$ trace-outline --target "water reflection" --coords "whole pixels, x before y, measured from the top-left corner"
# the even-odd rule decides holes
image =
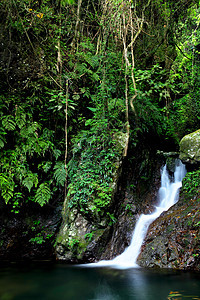
[[[96,289],[95,296],[92,300],[105,300],[103,299],[109,300],[120,299],[118,300],[125,299],[131,299],[144,300],[151,299],[149,296],[151,292],[152,287],[149,286],[147,279],[143,270],[132,269],[132,270],[119,271],[109,270],[105,270],[100,272],[104,274],[104,280],[100,282]],[[152,299],[155,299],[155,294],[154,296]]]
[[[38,265],[0,267],[0,300],[52,300],[56,299],[69,300],[130,300],[162,300],[167,299],[170,292],[179,291],[184,297],[177,299],[184,299],[186,295],[188,299],[194,299],[200,297],[200,274],[171,271],[157,271],[138,269],[119,270],[107,268],[77,268],[58,264]]]
[[[95,296],[90,300],[119,300],[121,299],[120,296],[115,293],[113,289],[111,289],[111,288],[105,280],[102,284],[102,282],[99,284],[95,290]]]
[[[104,274],[104,281],[101,282],[96,289],[95,297],[91,300],[101,300],[106,299],[110,300],[117,299],[153,300],[176,299],[174,298],[170,298],[170,293],[182,295],[177,299],[200,299],[200,275],[198,274],[175,271],[163,270],[164,271],[158,270],[156,271],[140,269],[131,269],[133,270],[117,271],[106,270],[102,271]]]

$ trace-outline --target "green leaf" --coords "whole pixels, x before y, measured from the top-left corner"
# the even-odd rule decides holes
[[[36,192],[35,198],[35,202],[36,202],[41,206],[42,206],[48,202],[50,200],[51,196],[51,191],[47,183],[41,183],[39,187]]]
[[[53,152],[53,154],[56,159],[56,161],[61,154],[61,151],[58,149],[54,149]]]
[[[29,126],[25,126],[21,128],[20,132],[21,136],[25,138],[29,137],[33,137],[37,138],[37,130],[41,128],[40,127],[38,123],[37,122],[33,122],[29,124],[27,125]]]
[[[45,173],[47,173],[50,169],[52,165],[52,162],[48,161],[43,163],[37,166],[40,168],[42,168]]]
[[[65,186],[63,185],[65,185],[66,177],[66,172],[64,163],[60,162],[57,162],[54,167],[54,178],[56,179],[57,185]]]
[[[0,173],[0,184],[1,194],[3,198],[3,200],[4,198],[6,205],[13,196],[13,193],[15,185],[15,183],[12,178],[11,176],[7,175],[2,173],[1,175]]]
[[[3,141],[2,137],[0,137],[0,148],[3,148],[4,146],[4,139]]]
[[[27,178],[26,176],[22,182],[22,183],[29,191],[30,192],[32,187],[33,187],[34,184],[36,188],[38,183],[38,178],[37,174],[35,174],[31,172],[29,172]]]
[[[88,119],[85,123],[85,126],[88,126],[92,124],[92,119]]]
[[[97,110],[97,108],[90,107],[86,107],[93,112],[96,112]]]
[[[14,130],[16,125],[15,122],[14,117],[10,115],[3,117],[2,122],[2,126],[3,124],[4,128],[10,131]]]
[[[10,188],[10,190],[8,189],[3,191],[2,192],[2,197],[4,198],[6,205],[9,201],[13,196],[13,192]]]
[[[61,1],[61,5],[64,6],[69,5],[73,5],[75,2],[75,0],[59,0]]]
[[[20,129],[25,125],[26,121],[26,115],[23,110],[22,108],[18,107],[17,109],[15,118],[16,124]]]

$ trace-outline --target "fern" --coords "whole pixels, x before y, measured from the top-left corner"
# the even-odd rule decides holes
[[[16,124],[20,129],[25,125],[26,121],[26,115],[23,110],[22,108],[18,107],[17,109],[15,118]]]
[[[22,182],[22,183],[29,191],[30,192],[32,187],[33,187],[34,184],[36,188],[38,184],[38,178],[37,174],[35,174],[31,172],[29,172]]]
[[[37,138],[37,130],[40,129],[40,125],[36,122],[32,122],[34,123],[27,124],[29,125],[27,126],[22,127],[20,133],[23,138],[27,138],[29,135],[29,137],[33,137],[33,136]]]
[[[38,165],[39,170],[40,169],[44,169],[42,170],[46,173],[51,169],[52,163],[53,162],[48,161],[46,162],[44,162]]]
[[[5,128],[1,127],[0,128],[0,148],[3,148],[6,142],[5,136],[7,133],[5,130]]]
[[[3,124],[4,128],[10,131],[14,130],[16,125],[15,121],[13,116],[9,115],[4,117],[3,116],[2,122],[2,126]]]
[[[0,148],[3,148],[4,146],[4,141],[2,137],[0,137]]]
[[[58,149],[53,149],[53,154],[56,160],[58,159],[61,154],[61,151]]]
[[[65,186],[63,185],[65,185],[66,177],[66,172],[64,163],[60,162],[57,162],[54,167],[54,178],[56,179],[57,185]]]
[[[51,191],[47,183],[41,183],[39,187],[36,192],[35,198],[35,202],[36,202],[41,206],[42,206],[48,202],[50,200],[51,196]]]
[[[1,194],[3,198],[4,199],[6,204],[10,201],[9,200],[13,197],[13,195],[15,184],[11,176],[6,175],[2,173],[0,175],[0,184]]]

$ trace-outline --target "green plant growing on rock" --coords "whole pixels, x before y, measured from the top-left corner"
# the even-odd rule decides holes
[[[94,232],[93,234],[93,232],[88,232],[90,233],[86,233],[84,237],[87,239],[89,240],[87,241],[91,241],[93,237]]]
[[[182,192],[187,199],[191,198],[195,199],[199,199],[200,195],[200,170],[194,170],[196,171],[188,172],[183,180]]]
[[[73,157],[69,163],[68,168],[68,174],[70,182],[68,188],[68,192],[67,196],[68,200],[68,205],[70,208],[75,207],[79,209],[83,214],[91,216],[95,219],[99,219],[104,215],[111,204],[113,178],[117,167],[116,164],[118,162],[120,155],[120,146],[117,147],[117,142],[114,137],[116,131],[112,130],[109,130],[109,125],[106,119],[94,124],[92,120],[91,121],[92,126],[90,131],[82,131],[77,138],[74,139]]]
[[[52,238],[53,234],[53,233],[44,228],[45,227],[41,225],[41,221],[39,220],[35,220],[31,225],[31,233],[34,234],[34,237],[30,238],[29,241],[31,243],[40,245],[46,242]]]
[[[29,242],[39,244],[41,245],[42,244],[45,242],[44,237],[40,234],[42,233],[38,233],[35,237],[30,239]]]
[[[117,222],[117,220],[113,213],[109,213],[109,211],[107,214],[110,220],[108,224],[111,226],[112,225]]]

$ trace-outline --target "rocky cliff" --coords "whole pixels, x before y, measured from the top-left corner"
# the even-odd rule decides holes
[[[99,258],[105,248],[110,235],[111,228],[115,220],[113,212],[115,206],[114,199],[117,189],[118,181],[121,174],[123,157],[124,150],[128,142],[128,136],[124,133],[116,133],[113,138],[115,141],[115,149],[118,149],[117,154],[111,159],[107,161],[107,164],[112,163],[112,174],[111,172],[109,182],[106,186],[108,174],[106,173],[102,176],[102,180],[98,180],[101,178],[101,174],[104,170],[99,170],[99,177],[95,175],[93,181],[89,180],[93,176],[92,171],[92,165],[90,173],[82,175],[84,176],[88,176],[88,181],[85,181],[82,189],[87,188],[87,194],[86,199],[83,199],[82,204],[78,195],[79,191],[76,187],[75,179],[73,180],[69,186],[68,194],[65,200],[63,208],[63,221],[56,240],[56,253],[57,259],[69,262],[88,261],[92,261]],[[105,150],[99,149],[92,161],[88,162],[95,164],[97,169],[99,164],[101,163],[96,161],[96,157],[99,155],[102,161],[105,157],[100,155],[105,152]],[[76,173],[80,173],[83,165],[86,163],[87,157],[82,160],[78,158],[78,161]],[[72,201],[76,196],[79,202],[74,202]],[[81,151],[79,156],[83,155],[83,151]],[[83,182],[83,177],[80,178]]]
[[[130,242],[135,223],[140,213],[144,212],[148,213],[153,210],[153,205],[156,201],[156,196],[160,181],[160,170],[161,162],[154,157],[148,149],[140,149],[136,159],[131,157],[123,159],[123,150],[125,146],[125,142],[118,136],[120,142],[121,154],[120,160],[116,155],[114,165],[112,181],[111,185],[112,191],[108,205],[99,209],[91,210],[92,206],[95,205],[95,199],[86,203],[87,214],[79,207],[75,207],[67,208],[67,203],[70,203],[70,192],[66,200],[63,209],[63,221],[57,237],[56,248],[56,253],[57,259],[72,263],[83,262],[91,262],[103,259],[111,259],[123,252]]]

